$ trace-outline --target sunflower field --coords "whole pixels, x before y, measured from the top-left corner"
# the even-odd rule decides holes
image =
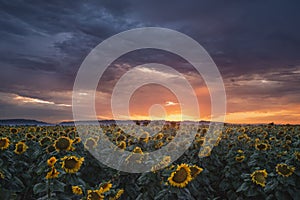
[[[101,163],[90,154],[89,149],[93,149],[98,144],[99,136],[95,133],[92,125],[87,127],[87,139],[81,140],[74,126],[0,126],[0,200],[13,199],[41,199],[88,199],[92,200],[103,199],[137,199],[141,200],[196,199],[300,199],[300,126],[286,125],[225,125],[218,139],[207,137],[208,126],[193,124],[192,128],[198,130],[192,144],[185,144],[185,141],[177,145],[189,145],[188,150],[172,164],[170,156],[166,155],[157,166],[153,166],[151,172],[143,173],[127,173],[109,168]],[[172,123],[161,127],[153,127],[148,130],[155,130],[156,134],[152,136],[144,129],[143,137],[135,137],[128,134],[115,124],[102,124],[101,127],[112,142],[120,149],[130,151],[138,155],[142,155],[146,152],[158,149],[172,141],[180,124]],[[178,147],[171,146],[167,148],[170,152]],[[214,144],[213,148],[209,148],[203,144]],[[187,128],[183,134],[190,135]],[[198,156],[200,148],[202,156]],[[146,123],[139,126],[147,126]]]

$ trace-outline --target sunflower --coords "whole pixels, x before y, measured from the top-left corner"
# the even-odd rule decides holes
[[[64,151],[62,150],[68,151],[72,149],[72,140],[70,138],[63,136],[60,137],[55,141],[54,146],[56,150],[56,151],[60,152],[58,151]]]
[[[59,172],[54,168],[56,167],[52,167],[50,171],[47,173],[46,178],[46,179],[50,179],[57,178],[59,174]]]
[[[118,190],[118,191],[114,197],[110,197],[109,200],[118,200],[124,192],[124,191],[125,190],[122,189]]]
[[[263,187],[265,187],[266,179],[266,178],[268,175],[268,174],[265,169],[263,170],[257,170],[252,173],[251,176],[253,182]]]
[[[148,143],[149,139],[149,133],[147,132],[143,132],[139,138],[139,141],[144,141],[142,142]]]
[[[124,141],[120,141],[122,142],[119,142],[117,146],[121,149],[123,150],[126,149],[126,142]]]
[[[103,193],[107,192],[111,189],[112,185],[110,182],[108,182],[101,184],[100,187],[101,188],[103,189]]]
[[[244,151],[240,149],[236,151],[238,152],[236,153],[243,154],[244,152]]]
[[[98,190],[88,190],[87,193],[87,200],[104,200],[103,189],[101,188]]]
[[[268,144],[264,143],[256,143],[255,146],[256,149],[259,150],[267,150],[268,148]]]
[[[13,151],[17,154],[21,154],[23,153],[27,150],[28,146],[23,142],[22,141],[18,142],[15,146],[15,150]]]
[[[57,161],[57,160],[53,155],[51,158],[47,160],[47,163],[49,167],[54,167],[54,166]]]
[[[133,153],[139,154],[143,154],[143,152],[141,148],[139,147],[135,147],[135,150],[134,148]]]
[[[73,194],[80,195],[84,194],[83,193],[82,189],[80,188],[82,187],[76,186],[72,186],[72,190]]]
[[[7,137],[3,137],[5,138],[0,138],[0,149],[3,150],[7,149],[9,147],[10,141]]]
[[[18,129],[16,128],[10,128],[10,133],[17,134],[18,133]]]
[[[26,139],[32,140],[34,137],[31,133],[26,133]]]
[[[192,179],[196,178],[198,174],[199,175],[203,170],[204,169],[199,167],[196,165],[192,165],[194,166],[190,166],[191,174]]]
[[[52,139],[50,137],[46,136],[42,138],[39,142],[40,146],[44,147],[50,144]]]
[[[47,147],[46,150],[46,151],[48,154],[54,152],[55,151],[55,147],[52,145],[51,145]]]
[[[94,149],[97,145],[97,143],[95,139],[90,137],[90,138],[87,139],[84,144],[85,148],[87,148],[89,150]]]
[[[66,156],[61,159],[62,160],[61,165],[62,163],[62,168],[68,173],[76,173],[80,168],[84,160],[84,158],[83,157],[79,158],[75,156]]]
[[[298,151],[294,153],[295,156],[298,161],[300,161],[300,151],[299,153]]]
[[[160,132],[160,133],[157,134],[154,138],[154,140],[161,140],[164,136],[164,134]]]
[[[211,147],[209,146],[205,146],[200,150],[199,155],[199,157],[206,157],[210,156],[211,152]]]
[[[289,177],[290,176],[294,173],[295,169],[296,168],[292,166],[288,166],[287,164],[277,164],[276,168],[276,172],[280,175],[285,177]]]
[[[245,156],[243,155],[239,156],[236,156],[235,159],[236,161],[241,162],[245,159]]]
[[[182,164],[177,167],[176,171],[172,172],[168,180],[171,186],[184,188],[192,179],[191,172],[191,170],[187,164]]]

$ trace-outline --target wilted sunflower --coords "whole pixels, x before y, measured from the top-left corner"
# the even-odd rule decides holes
[[[10,141],[7,137],[3,137],[5,138],[0,138],[0,149],[3,150],[7,149],[9,147]]]
[[[251,176],[253,182],[263,187],[265,187],[266,179],[266,178],[268,175],[268,174],[265,169],[263,170],[257,170],[252,173]]]
[[[188,165],[183,163],[177,167],[176,171],[172,172],[168,180],[171,186],[183,188],[192,180],[191,171]]]
[[[98,190],[88,190],[87,193],[87,200],[104,200],[103,189],[101,188]]]
[[[83,193],[82,189],[80,188],[82,187],[76,186],[72,186],[72,190],[73,194],[80,195],[84,194]]]
[[[53,156],[47,160],[47,162],[48,166],[53,167],[54,167],[54,166],[57,161],[57,159]]]
[[[54,146],[56,150],[56,151],[60,152],[58,151],[64,151],[62,150],[68,151],[72,149],[72,140],[70,138],[63,136],[60,137],[55,141]]]
[[[109,200],[118,200],[124,192],[124,191],[125,190],[122,189],[118,190],[118,191],[114,197],[110,197]]]
[[[52,167],[50,171],[47,173],[46,178],[46,179],[50,179],[57,178],[59,174],[59,172],[54,168],[56,167]]]
[[[194,166],[190,166],[191,174],[192,179],[196,178],[203,170],[204,169],[199,167],[196,165],[192,165]]]
[[[236,161],[241,162],[245,159],[245,156],[243,155],[239,156],[236,156],[235,159]]]
[[[61,165],[62,163],[62,168],[68,173],[76,173],[80,168],[84,160],[84,158],[83,157],[79,158],[75,156],[66,156],[61,159],[62,160]]]
[[[281,164],[277,164],[276,168],[276,172],[280,175],[285,177],[289,177],[290,176],[294,173],[295,169],[295,167],[291,166],[286,165],[288,164],[283,164],[283,163]]]
[[[109,182],[107,182],[102,184],[101,183],[100,188],[102,188],[103,193],[104,193],[110,190],[112,186],[113,185]]]
[[[269,145],[265,143],[256,143],[255,146],[256,149],[259,150],[267,150]]]
[[[18,142],[15,146],[15,148],[14,152],[17,154],[21,154],[25,152],[26,151],[28,147],[25,143],[21,141],[22,142]]]

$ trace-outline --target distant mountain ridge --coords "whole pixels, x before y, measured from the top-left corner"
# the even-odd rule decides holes
[[[35,125],[46,126],[46,125],[50,126],[48,125],[53,125],[53,124],[41,121],[29,119],[4,119],[0,120],[0,125],[26,125],[30,126]]]
[[[55,124],[53,123],[49,123],[41,121],[30,119],[0,119],[0,125],[8,125],[12,126],[17,125],[39,126],[49,126],[54,125],[71,126],[75,125],[75,122],[73,121],[65,121]],[[96,121],[77,121],[76,124],[90,124],[88,125],[95,124],[99,124],[97,123],[104,124],[113,124],[117,123],[126,124],[135,123],[139,125],[145,125],[149,123],[151,121],[149,120],[132,120],[134,121],[128,120],[122,120],[118,121],[114,120],[100,120]],[[207,124],[207,125],[211,122],[207,121],[201,121],[197,122],[193,121],[184,121],[180,123],[185,123],[187,124],[192,123]],[[158,123],[159,121],[161,122],[165,120],[156,120]]]

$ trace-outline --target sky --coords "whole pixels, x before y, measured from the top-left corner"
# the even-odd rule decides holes
[[[200,43],[214,60],[222,76],[226,92],[227,104],[226,122],[239,123],[300,123],[300,22],[299,1],[195,1],[134,1],[82,0],[62,1],[58,0],[44,1],[0,0],[0,68],[0,119],[22,118],[42,120],[48,122],[56,122],[72,120],[72,91],[77,72],[82,62],[92,49],[109,37],[126,30],[144,27],[163,27],[182,32]],[[113,119],[110,102],[113,89],[120,78],[129,70],[139,65],[155,61],[172,67],[182,74],[190,83],[194,89],[200,106],[201,116],[187,115],[183,119],[196,120],[210,120],[211,106],[209,92],[200,74],[195,71],[191,65],[181,58],[171,53],[153,49],[131,52],[115,60],[109,67],[99,82],[95,102],[98,119]],[[157,119],[164,117],[169,120],[176,120],[180,114],[180,104],[173,92],[162,86],[153,84],[142,86],[133,94],[129,103],[131,119]],[[151,70],[143,70],[139,77],[156,76],[162,79],[173,78],[171,73],[167,76],[159,71]]]

